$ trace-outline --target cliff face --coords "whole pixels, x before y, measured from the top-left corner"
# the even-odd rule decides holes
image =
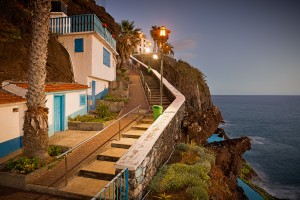
[[[210,149],[215,153],[216,157],[215,165],[212,169],[210,174],[211,180],[210,189],[211,199],[247,199],[243,194],[242,190],[237,185],[237,178],[240,173],[241,165],[243,160],[242,155],[245,151],[249,150],[251,147],[250,139],[247,137],[241,137],[243,138],[231,139],[222,141],[209,144],[205,146]]]
[[[107,29],[114,35],[117,36],[119,32],[119,28],[113,17],[108,13],[106,12],[104,7],[96,5],[94,0],[62,0],[67,4],[68,8],[68,16],[75,15],[85,14],[89,14],[93,13],[97,15],[102,22],[107,24],[108,25]]]

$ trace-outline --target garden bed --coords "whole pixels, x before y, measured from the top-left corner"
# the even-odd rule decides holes
[[[106,127],[107,126],[111,123],[110,121],[104,122],[85,122],[73,121],[69,121],[68,124],[68,129],[70,130],[74,130],[91,131],[99,131]]]

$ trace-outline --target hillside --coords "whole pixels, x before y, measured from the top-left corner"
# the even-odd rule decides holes
[[[29,65],[28,61],[30,41],[31,37],[30,32],[30,27],[31,13],[29,4],[27,0],[2,0],[0,8],[0,84],[5,80],[26,81],[27,79],[27,73]],[[74,77],[68,53],[62,45],[57,41],[55,36],[51,35],[48,46],[47,75],[46,82],[74,82]],[[65,0],[65,2],[68,6],[68,14],[71,15],[89,13],[96,13],[100,19],[108,25],[108,29],[114,34],[118,34],[118,27],[114,19],[107,13],[106,13],[104,8],[96,5],[93,1],[69,0]]]

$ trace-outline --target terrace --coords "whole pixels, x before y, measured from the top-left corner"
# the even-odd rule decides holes
[[[76,15],[67,17],[51,18],[50,23],[50,30],[52,33],[59,34],[65,34],[83,32],[96,32],[114,49],[116,49],[116,41],[113,36],[106,28],[106,24],[101,22],[101,20],[94,14],[85,14],[81,15]]]

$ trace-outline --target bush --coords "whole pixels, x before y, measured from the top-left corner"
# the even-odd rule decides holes
[[[189,199],[194,200],[208,200],[209,198],[209,196],[206,190],[202,187],[190,187],[186,189],[186,193],[189,198]]]
[[[167,193],[174,193],[180,190],[188,188],[193,186],[198,187],[207,188],[207,180],[209,180],[209,176],[206,174],[210,171],[205,167],[207,166],[197,165],[187,165],[179,163],[177,163],[169,166],[165,166],[160,169],[158,173],[152,180],[150,184],[150,188],[154,190],[155,192],[160,193],[166,192]]]
[[[71,117],[69,117],[69,121],[82,122],[104,122],[104,120],[93,115],[88,115],[88,114],[86,115],[79,115],[73,118]]]
[[[116,97],[110,94],[108,94],[102,99],[104,100],[112,102],[122,102],[122,101],[126,103],[128,102],[128,98],[126,98]]]
[[[106,121],[113,119],[113,115],[112,114],[109,110],[109,106],[104,104],[101,104],[96,107],[96,112],[99,118],[100,118]]]
[[[57,156],[61,154],[63,153],[61,152],[63,152],[61,147],[55,146],[50,146],[48,149],[48,154],[51,156]]]
[[[42,162],[37,158],[30,158],[22,157],[17,160],[10,160],[6,166],[10,171],[19,173],[23,174],[27,174],[45,165],[46,164]]]

